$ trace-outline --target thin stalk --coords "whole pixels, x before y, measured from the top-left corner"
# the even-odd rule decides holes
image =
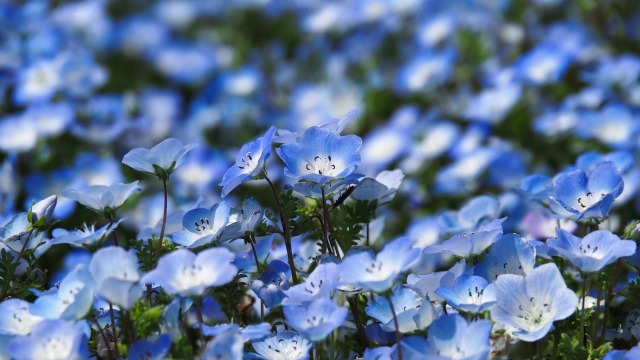
[[[199,324],[199,334],[200,340],[203,347],[205,344],[205,342],[203,329],[203,325],[202,304],[202,298],[198,297],[195,303],[196,305],[197,316]]]
[[[369,247],[370,247],[370,225],[368,221],[366,224],[366,246]]]
[[[357,330],[358,334],[357,338],[362,348],[362,350],[367,348],[366,337],[363,325],[360,318],[357,305],[358,299],[354,296],[347,299],[350,305],[349,307],[352,313]]]
[[[34,229],[30,230],[24,243],[17,257],[16,262],[19,263],[21,259],[25,252],[34,230],[32,230]]]
[[[326,248],[329,249],[328,233],[327,229],[328,215],[326,203],[326,198],[324,188],[325,187],[321,187],[322,210],[323,212],[322,230],[323,236],[323,242]],[[338,249],[335,249],[336,254]]]
[[[163,207],[163,215],[158,247],[157,254],[158,260],[162,254],[162,246],[164,235],[166,225],[167,211],[168,203],[167,180],[168,180],[167,176],[162,176],[164,200]]]
[[[401,335],[399,331],[399,324],[396,312],[393,303],[389,294],[387,294],[386,297],[389,303],[390,307],[393,317],[395,329],[395,334],[397,346],[398,356],[398,360],[403,360],[403,356],[401,344],[400,339],[401,339]]]
[[[95,324],[99,334],[100,334],[103,339],[107,348],[108,353],[109,357],[110,360],[114,360],[116,359],[114,356],[110,346],[109,341],[106,335],[101,327],[99,323],[96,318],[91,318],[91,319]]]
[[[116,356],[118,354],[117,335],[117,333],[115,325],[115,316],[112,303],[110,301],[109,304],[110,316],[112,331],[114,348],[116,352]]]
[[[615,283],[620,267],[622,259],[618,259],[613,275],[610,281],[605,300],[605,307],[604,311],[603,320],[599,342],[604,344],[607,326],[610,304],[612,300],[613,296],[613,290]]]
[[[257,272],[260,273],[260,263],[258,258],[256,249],[255,245],[254,240],[250,238],[249,240],[250,246],[251,244],[252,251],[256,265]]]
[[[130,311],[123,311],[126,320],[130,335],[131,339],[131,343],[135,342],[137,339],[137,335],[131,318]]]
[[[284,233],[284,237],[285,245],[287,253],[288,261],[291,271],[293,283],[298,285],[298,280],[295,265],[291,243],[291,237],[290,230],[288,225],[288,221],[285,217],[284,211],[282,209],[278,195],[275,187],[265,172],[263,172],[264,177],[268,183],[272,193],[273,194],[277,209],[280,215],[281,223]]]
[[[601,299],[602,292],[602,288],[601,283],[597,280],[596,279],[597,287],[597,297],[593,320],[592,334],[591,338],[596,340],[599,320],[599,314],[600,310],[599,310]]]
[[[537,354],[537,358],[540,360],[542,360],[542,343],[543,339],[541,339],[536,342]]]
[[[585,320],[586,316],[585,309],[586,298],[587,288],[587,275],[583,273],[583,285],[582,283],[583,288],[582,295],[581,314],[580,335],[580,339],[583,344],[584,347],[586,347],[585,324]]]
[[[112,212],[111,214],[110,212],[106,214],[106,217],[109,222],[109,229],[110,229],[114,222],[114,218]],[[111,231],[112,238],[113,238],[115,246],[119,246],[119,244],[117,236],[115,229]]]

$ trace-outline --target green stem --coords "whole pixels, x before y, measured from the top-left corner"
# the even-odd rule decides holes
[[[594,312],[593,321],[592,334],[591,338],[596,339],[599,320],[600,306],[601,299],[602,293],[602,286],[600,282],[601,281],[596,280],[597,286],[597,295],[596,306]]]
[[[613,296],[613,291],[615,283],[621,264],[622,259],[618,259],[612,278],[611,277],[605,300],[605,306],[602,325],[601,332],[599,340],[600,344],[604,343],[606,334],[608,318],[609,314],[610,306]]]
[[[32,230],[34,229],[30,230],[24,243],[17,257],[16,262],[19,266],[19,263],[29,243],[34,230]]]
[[[162,254],[162,246],[163,242],[166,223],[167,213],[168,201],[167,182],[168,178],[165,176],[162,177],[163,187],[164,200],[163,207],[163,215],[161,229],[157,251],[157,258],[159,259]]]
[[[260,263],[257,254],[255,240],[252,235],[250,235],[248,240],[251,246],[254,257],[254,258],[256,265],[257,272],[260,273]]]
[[[323,238],[323,242],[326,248],[329,249],[328,233],[327,229],[328,215],[326,203],[326,198],[325,194],[324,187],[321,187],[322,205],[323,215],[322,228]],[[336,254],[337,253],[339,249],[335,249]]]
[[[284,233],[284,237],[285,245],[287,253],[288,261],[291,271],[293,283],[298,284],[297,272],[296,271],[291,242],[291,237],[290,230],[288,225],[288,221],[285,217],[284,212],[280,203],[280,200],[275,187],[267,175],[266,171],[263,173],[264,177],[268,183],[272,193],[273,194],[277,209],[280,215],[281,223]]]
[[[395,334],[397,346],[398,356],[398,360],[403,360],[403,356],[401,344],[401,335],[399,331],[399,324],[396,312],[390,296],[388,292],[385,296],[386,296],[387,300],[389,303],[390,307],[393,317],[395,329]]]
[[[110,343],[107,336],[106,335],[101,327],[99,323],[96,318],[91,318],[91,319],[95,324],[99,334],[100,334],[104,342],[108,352],[109,358],[111,360],[115,360],[116,358],[113,353],[111,349]]]
[[[110,317],[111,323],[114,348],[116,355],[118,355],[117,334],[115,323],[115,316],[112,303],[110,302],[109,301],[109,305]]]
[[[585,312],[585,308],[587,289],[587,275],[583,273],[583,282],[582,286],[583,286],[582,296],[581,313],[580,336],[580,340],[582,343],[584,347],[586,347],[585,324],[586,313]]]
[[[364,329],[363,325],[360,318],[357,305],[358,301],[357,297],[358,295],[347,298],[350,306],[349,307],[352,313],[357,330],[357,337],[361,347],[361,351],[367,348],[367,338]]]

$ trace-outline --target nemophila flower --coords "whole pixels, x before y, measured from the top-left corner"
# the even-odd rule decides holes
[[[634,196],[640,186],[640,169],[635,166],[635,160],[633,154],[627,151],[618,151],[605,154],[590,151],[582,154],[576,159],[576,166],[584,171],[588,174],[592,173],[600,164],[607,161],[611,161],[615,164],[624,184],[624,189],[613,205],[613,206],[622,205]]]
[[[305,360],[309,358],[309,351],[312,345],[311,342],[301,335],[293,331],[286,330],[280,331],[273,335],[260,341],[255,341],[252,343],[253,347],[258,354],[257,358],[267,360],[279,360],[283,359],[294,360]]]
[[[559,174],[554,179],[554,197],[565,209],[573,214],[577,220],[597,218],[605,218],[608,214],[614,199],[618,197],[623,191],[623,182],[615,166],[612,162],[604,162],[597,167],[588,177],[583,170],[578,169]]]
[[[296,285],[283,292],[286,296],[281,303],[284,305],[295,305],[302,304],[324,297],[329,298],[338,285],[339,274],[338,271],[338,265],[334,263],[329,262],[319,264],[304,282]]]
[[[454,314],[452,315],[444,315],[432,323],[428,330],[428,337],[426,342],[417,337],[411,337],[404,339],[401,343],[403,354],[407,354],[406,359],[418,359],[422,358],[437,359],[461,359],[470,360],[475,359],[479,360],[488,358],[491,351],[491,342],[490,338],[491,330],[491,322],[486,320],[481,320],[473,322],[468,322],[461,315]]]
[[[255,178],[264,170],[265,163],[271,154],[271,148],[276,128],[272,125],[264,135],[254,140],[243,145],[236,157],[236,161],[234,165],[226,171],[220,184],[223,187],[221,196],[224,198],[234,189],[239,185],[245,182]]]
[[[196,307],[191,307],[186,314],[187,318],[186,322],[193,325],[191,326],[199,326],[200,323],[212,323],[219,322],[227,320],[227,316],[223,311],[220,304],[216,301],[214,297],[207,294],[202,300],[201,307],[200,305],[198,310]],[[202,321],[200,321],[200,316],[202,316]]]
[[[632,348],[628,350],[613,350],[606,354],[601,360],[632,360],[640,358],[640,344],[638,344]]]
[[[163,309],[160,325],[161,333],[168,333],[171,337],[172,341],[176,341],[183,336],[183,321],[184,314],[193,306],[193,300],[187,297],[183,297],[178,295]]]
[[[239,270],[231,263],[234,256],[227,248],[210,248],[197,254],[185,249],[179,249],[161,257],[158,262],[157,268],[146,274],[139,282],[145,284],[150,283],[160,285],[167,293],[185,296],[200,296],[208,287],[223,285],[231,281]]]
[[[348,112],[342,118],[338,119],[334,119],[320,124],[316,123],[311,125],[316,125],[320,128],[332,131],[337,134],[341,134],[348,125],[360,114],[359,110],[355,109]],[[299,142],[301,137],[295,132],[289,130],[283,129],[278,129],[278,135],[274,139],[274,143],[292,143]],[[296,125],[295,123],[290,125]],[[295,116],[296,118],[299,116]]]
[[[192,144],[184,145],[180,140],[173,138],[169,138],[150,149],[142,148],[136,148],[129,151],[123,158],[122,163],[134,169],[144,173],[155,175],[161,178],[168,177],[184,160],[184,156],[192,149],[198,145]]]
[[[640,124],[631,109],[624,105],[618,104],[610,104],[598,111],[590,112],[586,112],[581,115],[581,120],[575,131],[579,136],[587,138],[593,138],[602,142],[614,148],[630,148],[634,146],[634,141],[640,130]]]
[[[346,177],[356,169],[360,161],[360,156],[358,152],[362,144],[362,140],[356,135],[341,136],[332,131],[319,128],[314,126],[308,129],[296,144],[284,144],[280,147],[276,151],[285,164],[285,175],[323,185],[332,180]]]
[[[435,302],[441,302],[445,300],[436,293],[437,289],[444,286],[449,286],[454,284],[455,280],[465,272],[466,264],[463,258],[448,270],[436,272],[423,275],[410,274],[407,279],[407,283],[417,289],[426,297]]]
[[[431,89],[442,84],[450,77],[456,56],[455,52],[451,50],[445,50],[440,52],[432,51],[424,51],[417,54],[408,60],[408,62],[400,67],[395,76],[394,87],[397,91],[403,94],[413,93]]]
[[[501,153],[493,148],[479,148],[471,152],[462,156],[454,162],[443,167],[439,170],[434,181],[434,191],[439,194],[446,194],[467,193],[479,186],[478,179],[496,159]]]
[[[487,222],[493,221],[497,217],[499,210],[499,202],[495,197],[482,195],[474,198],[465,203],[458,212],[450,210],[442,212],[439,217],[440,224],[444,231],[451,233],[455,233],[468,232],[476,230],[478,226],[482,225]]]
[[[128,355],[128,359],[137,360],[161,360],[165,358],[171,347],[171,337],[167,334],[162,334],[153,341],[144,339],[134,342],[129,349]]]
[[[39,296],[31,307],[31,312],[35,315],[48,319],[78,320],[84,317],[90,309],[95,295],[95,283],[85,264],[80,264],[67,274],[61,282],[55,287],[49,291]]]
[[[48,242],[52,245],[61,244],[69,244],[75,246],[92,245],[106,238],[111,232],[115,230],[124,219],[120,219],[120,220],[110,223],[96,230],[94,225],[83,225],[83,227],[79,229],[69,231],[61,228],[57,228],[52,231],[53,238]]]
[[[439,244],[432,245],[424,249],[423,254],[445,254],[463,257],[467,257],[473,255],[478,255],[494,243],[500,239],[503,233],[502,225],[503,219],[498,219],[481,226],[475,231],[467,232],[454,236],[447,240]]]
[[[502,274],[510,274],[525,275],[531,272],[535,264],[536,250],[534,246],[526,241],[516,234],[509,234],[501,236],[503,237],[493,244],[489,251],[475,268],[474,274],[483,277],[489,282],[493,282]]]
[[[34,204],[31,208],[31,223],[37,226],[43,227],[51,223],[52,218],[54,210],[57,204],[57,196],[53,195]]]
[[[91,209],[101,213],[115,212],[134,192],[143,190],[138,184],[138,180],[128,184],[121,183],[108,186],[102,185],[94,185],[84,189],[78,190],[71,188],[62,191],[61,195],[65,197],[76,201]]]
[[[522,85],[515,83],[509,83],[483,89],[482,91],[471,98],[463,114],[464,118],[473,121],[480,121],[494,124],[501,122],[508,113],[519,100],[522,93]]]
[[[392,287],[394,282],[399,274],[407,269],[419,256],[420,250],[412,247],[412,240],[406,237],[401,237],[386,244],[382,251],[375,256],[369,252],[359,252],[352,254],[347,254],[340,265],[339,269],[342,284],[352,285],[367,290],[382,292]]]
[[[383,296],[379,296],[372,300],[365,309],[366,314],[381,322],[381,329],[388,332],[392,332],[396,330],[394,318],[394,313],[397,318],[398,324],[398,331],[404,333],[422,329],[428,326],[438,317],[438,313],[430,301],[428,297],[423,297],[415,290],[408,286],[398,286],[392,292],[390,296],[392,307],[391,307],[388,299]]]
[[[126,107],[125,100],[122,96],[109,94],[99,94],[91,97],[84,103],[78,105],[78,111],[86,116],[81,117],[86,121],[77,121],[73,123],[70,129],[71,133],[77,138],[82,140],[104,145],[114,142],[117,138],[121,136],[128,126],[129,119],[129,115]]]
[[[353,191],[350,196],[354,199],[359,200],[365,200],[370,201],[377,200],[379,204],[387,203],[393,199],[401,184],[405,174],[400,170],[394,170],[392,171],[382,171],[374,178],[367,177],[361,180]]]
[[[348,312],[347,308],[337,305],[334,301],[329,298],[320,298],[302,306],[284,306],[283,311],[286,323],[292,328],[311,341],[321,341],[334,330],[342,325],[346,319]]]
[[[36,325],[44,319],[30,312],[31,304],[21,299],[8,299],[0,303],[0,335],[28,335]]]
[[[536,47],[520,58],[516,65],[516,70],[519,78],[529,83],[536,85],[541,85],[546,84],[560,80],[574,59],[572,55],[562,49],[551,44],[541,44]]]
[[[264,323],[251,324],[241,328],[238,324],[232,323],[225,323],[212,326],[203,325],[203,333],[207,336],[216,336],[228,331],[236,331],[243,337],[244,341],[252,341],[264,339],[271,334],[271,323],[262,322]]]
[[[279,305],[286,296],[284,290],[289,289],[289,279],[291,275],[290,267],[285,262],[278,260],[273,260],[263,272],[258,279],[252,281],[250,285],[251,290],[263,301],[265,306],[268,308]]]
[[[629,240],[622,240],[616,235],[607,230],[598,230],[587,234],[584,238],[580,238],[562,229],[556,229],[557,237],[547,240],[546,244],[559,255],[568,260],[576,266],[582,271],[588,273],[599,271],[619,258],[633,255],[636,251],[636,242]]]
[[[543,338],[550,330],[554,321],[564,319],[575,312],[578,301],[576,294],[566,286],[563,278],[555,264],[549,263],[532,270],[527,276],[508,274],[501,275],[494,283],[497,303],[491,310],[491,315],[493,320],[506,326],[514,336],[524,341],[531,342]]]
[[[242,360],[243,356],[244,338],[234,329],[230,329],[218,335],[212,340],[207,345],[202,356],[203,359],[214,359],[237,360]]]
[[[237,222],[241,228],[238,231],[239,234],[244,234],[247,232],[253,232],[258,225],[262,223],[264,216],[264,211],[260,205],[255,198],[251,197],[247,197],[242,203],[242,205],[237,215]]]
[[[457,278],[453,285],[440,287],[435,292],[447,302],[447,304],[458,310],[474,313],[479,313],[488,309],[494,305],[496,301],[495,297],[494,286],[485,279],[479,276],[475,276],[464,274]]]
[[[4,226],[0,227],[0,243],[6,243],[14,241],[19,239],[27,233],[31,223],[26,212],[20,212],[22,213],[15,214]]]
[[[256,273],[257,271],[253,249],[249,249],[245,252],[237,252],[233,264],[244,273]],[[259,263],[264,263],[270,254],[271,247],[275,236],[275,233],[270,235],[256,238],[256,243],[255,247]]]
[[[17,79],[13,100],[18,104],[26,104],[34,102],[40,102],[49,100],[60,89],[62,80],[60,74],[60,61],[56,58],[48,60],[39,60],[20,70]]]
[[[19,360],[40,359],[44,360],[63,359],[86,359],[89,355],[88,340],[85,331],[87,330],[82,322],[76,323],[60,320],[44,320],[37,325],[29,335],[15,338],[8,344],[8,351],[13,359]]]
[[[98,250],[93,256],[90,264],[89,269],[95,281],[97,293],[103,296],[105,299],[126,309],[131,308],[138,298],[142,296],[142,287],[139,285],[140,275],[138,268],[138,259],[134,250],[127,251],[120,247],[113,246]]]
[[[214,241],[220,241],[231,239],[225,235],[233,236],[237,235],[241,225],[238,223],[229,224],[229,218],[231,209],[228,201],[223,201],[214,205],[210,209],[202,208],[197,208],[189,211],[184,215],[182,223],[184,229],[171,235],[171,239],[173,242],[186,247],[193,248],[208,244]]]

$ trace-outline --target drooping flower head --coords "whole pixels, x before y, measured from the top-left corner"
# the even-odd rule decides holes
[[[226,171],[220,184],[223,187],[221,196],[224,198],[237,186],[256,177],[263,169],[265,162],[270,156],[272,143],[276,128],[272,125],[265,134],[265,135],[243,145],[240,150],[236,158],[236,163]]]
[[[129,151],[124,157],[122,163],[138,171],[158,176],[159,178],[168,177],[184,160],[184,155],[197,146],[196,144],[192,144],[184,145],[180,140],[173,138],[169,138],[150,149],[142,148],[136,148]]]
[[[579,300],[573,290],[569,289],[555,264],[549,263],[532,270],[527,276],[508,274],[500,275],[494,283],[497,303],[491,310],[492,319],[507,326],[513,335],[524,341],[531,342],[538,340],[545,336],[551,328],[554,321],[565,319],[575,312]]]
[[[76,201],[84,205],[88,208],[101,213],[115,212],[134,192],[143,190],[138,184],[138,180],[128,184],[121,183],[108,186],[102,185],[93,185],[81,190],[70,188],[62,191],[61,195],[65,197]]]
[[[285,175],[323,185],[332,180],[344,178],[355,170],[360,162],[359,150],[362,145],[362,139],[355,135],[342,136],[332,131],[316,127],[310,127],[303,135],[296,144],[284,144],[276,151],[285,164]]]

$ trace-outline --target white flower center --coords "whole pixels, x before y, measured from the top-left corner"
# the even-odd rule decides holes
[[[241,158],[241,162],[237,163],[237,167],[242,170],[251,170],[256,168],[257,166],[257,159],[253,156],[252,156],[251,152],[247,152],[245,156]]]
[[[316,155],[312,162],[308,162],[305,167],[308,172],[312,173],[316,173],[322,175],[326,175],[333,176],[336,171],[336,165],[332,162],[332,158],[329,154],[325,157]]]
[[[527,302],[526,300],[518,306],[520,313],[516,315],[521,321],[523,329],[531,330],[539,328],[541,324],[544,324],[549,313],[549,304],[547,303],[540,304],[540,303],[536,301],[535,297],[530,297]]]
[[[577,209],[587,209],[598,203],[605,195],[604,193],[598,194],[601,196],[595,195],[591,192],[587,192],[584,196],[578,197],[577,202],[579,207],[581,207]]]

